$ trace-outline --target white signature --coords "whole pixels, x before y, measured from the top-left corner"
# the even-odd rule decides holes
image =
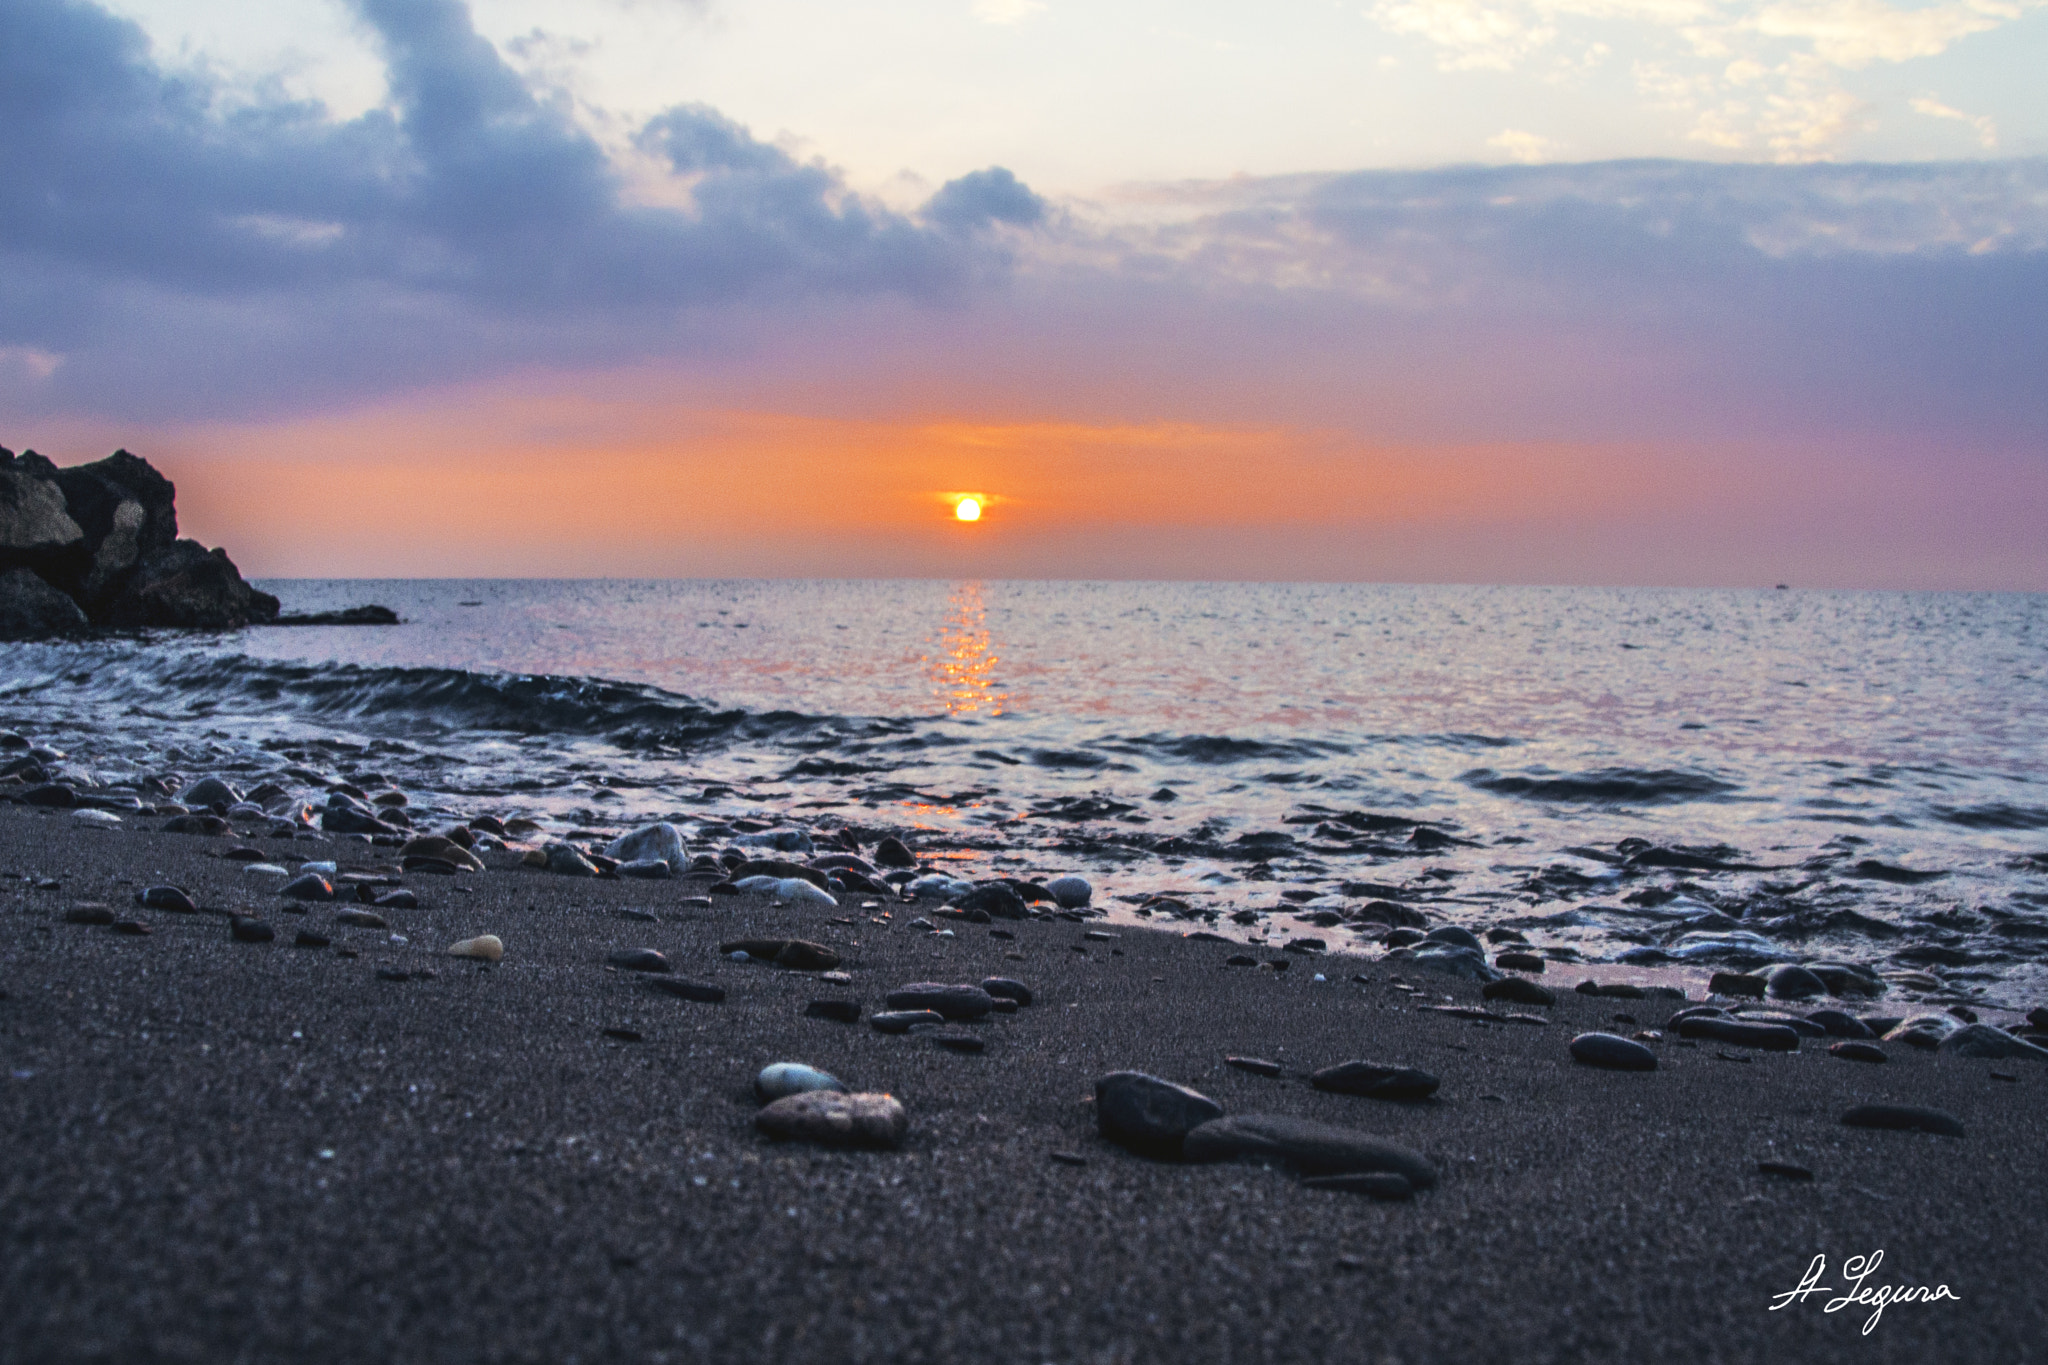
[[[1862,1328],[1862,1335],[1868,1335],[1874,1328],[1887,1305],[1945,1300],[1961,1302],[1946,1284],[1931,1287],[1922,1285],[1865,1287],[1864,1281],[1875,1273],[1886,1253],[1879,1250],[1868,1256],[1851,1257],[1843,1264],[1842,1273],[1853,1283],[1851,1288],[1824,1303],[1823,1312],[1832,1313],[1851,1306],[1869,1306],[1873,1310]],[[1769,1311],[1777,1311],[1814,1294],[1834,1294],[1834,1286],[1822,1286],[1818,1282],[1826,1267],[1826,1256],[1816,1254],[1797,1288],[1775,1296]]]

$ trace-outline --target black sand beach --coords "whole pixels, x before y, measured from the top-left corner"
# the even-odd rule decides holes
[[[1410,971],[1411,998],[1368,958],[1291,956],[1288,971],[1225,966],[1243,946],[1045,918],[925,933],[904,926],[924,910],[778,907],[751,895],[686,906],[705,883],[564,879],[493,852],[488,873],[407,878],[422,903],[381,930],[335,926],[336,904],[284,909],[267,882],[218,857],[234,840],[87,827],[71,814],[0,806],[0,1361],[810,1360],[2019,1361],[2039,1357],[2048,1320],[2038,1292],[2048,1068],[2026,1059],[1985,1062],[1890,1045],[1884,1066],[1845,1063],[1812,1039],[1790,1055],[1663,1039],[1654,1073],[1608,1072],[1574,1064],[1566,1043],[1583,1029],[1658,1029],[1676,1002],[1576,996],[1573,969],[1552,963],[1549,1025],[1493,1025],[1423,1008],[1479,1002],[1477,987]],[[1428,1154],[1442,1183],[1401,1203],[1311,1189],[1277,1169],[1148,1161],[1099,1138],[1089,1097],[1099,1075],[1143,1069],[1202,1090],[1232,1113],[1279,1112],[1365,1129]],[[753,1076],[771,1061],[803,1061],[903,1101],[911,1126],[899,1152],[844,1152],[769,1142],[754,1130]],[[1027,982],[1035,1003],[975,1025],[981,1055],[804,1015],[812,998],[858,998],[866,1012],[910,980],[976,981],[996,973]],[[1300,1073],[1356,1057],[1423,1067],[1444,1078],[1434,1101],[1404,1105],[1314,1091]],[[1946,1284],[1956,1301],[1909,1303],[1824,1312],[1825,1294],[1769,1310],[1825,1254],[1824,1285],[1847,1289],[1843,1261],[1881,1251],[1866,1287]],[[721,958],[721,940],[797,936],[835,947],[851,984]],[[1962,1120],[1965,1138],[1843,1127],[1843,1111],[1871,1100],[1937,1106]],[[722,1004],[680,1000],[605,959],[630,948],[659,948],[682,976],[724,987]],[[390,848],[256,840],[258,847],[367,870],[396,862]],[[138,889],[182,885],[207,909],[184,915],[135,908]],[[63,920],[82,901],[147,924],[147,937]],[[483,932],[504,939],[501,964],[448,959],[447,944]],[[274,943],[234,941],[226,912],[256,915],[277,929]],[[1289,1073],[1272,1079],[1227,1066],[1229,1054],[1277,1060]],[[1810,1182],[1759,1173],[1759,1160],[1806,1166]],[[331,948],[293,947],[300,928],[331,936]]]

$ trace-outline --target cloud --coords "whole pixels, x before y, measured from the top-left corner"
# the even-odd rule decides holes
[[[824,294],[946,301],[1002,267],[1005,258],[958,231],[919,222],[853,193],[831,167],[798,161],[708,108],[671,108],[638,131],[637,146],[662,159],[687,193],[687,207],[629,203],[619,169],[560,99],[544,98],[476,32],[458,0],[353,0],[387,64],[388,104],[344,121],[317,104],[226,93],[201,72],[169,73],[154,62],[139,28],[90,4],[55,0],[0,0],[0,342],[70,356],[50,398],[106,403],[119,383],[170,398],[193,384],[192,366],[232,369],[258,355],[299,370],[278,387],[307,393],[541,358],[626,356],[686,344],[694,310]],[[1006,173],[959,190],[937,209],[1012,221],[1034,197]],[[181,332],[183,357],[165,348],[158,327]]]
[[[1511,160],[1526,164],[1536,164],[1555,159],[1560,146],[1554,140],[1523,130],[1506,129],[1487,140],[1487,145],[1501,151]]]
[[[1998,144],[1996,121],[1989,115],[1972,115],[1953,108],[1931,97],[1916,97],[1910,101],[1910,107],[1921,115],[1938,119],[1960,121],[1969,125],[1976,131],[1980,144],[1987,149],[1995,149]]]
[[[971,173],[946,183],[930,199],[921,211],[925,220],[960,231],[971,231],[999,223],[1028,228],[1045,220],[1048,210],[1044,200],[1024,186],[1009,170],[998,167]]]
[[[1565,73],[1597,64],[1621,27],[1648,31],[1656,56],[1637,63],[1638,89],[1656,104],[1692,119],[1694,139],[1730,151],[1764,151],[1786,161],[1830,157],[1859,125],[1860,106],[1840,85],[1841,74],[1880,64],[1898,64],[1939,56],[1963,39],[2014,23],[2045,0],[1949,0],[1929,5],[1899,6],[1880,0],[1484,0],[1380,0],[1368,12],[1383,28],[1434,45],[1442,70],[1514,71],[1541,56]]]
[[[1013,25],[1045,12],[1047,7],[1043,0],[974,0],[973,15],[985,23],[1000,26]]]

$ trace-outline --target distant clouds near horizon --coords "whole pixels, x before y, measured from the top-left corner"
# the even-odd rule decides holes
[[[481,33],[456,0],[357,0],[350,10],[380,56],[388,97],[354,114],[165,58],[133,21],[82,1],[0,0],[0,443],[79,459],[120,443],[159,457],[180,481],[182,515],[267,573],[871,573],[1810,583],[2048,588],[2048,163],[2038,158],[1786,164],[1658,159],[1133,181],[1092,194],[1045,189],[994,163],[906,193],[860,189],[849,174],[698,101],[603,125]],[[389,533],[274,532],[264,518],[292,496],[356,502]],[[924,520],[933,488],[985,488],[1009,499],[973,529]],[[601,495],[588,512],[522,515],[522,486],[559,509],[561,476],[579,471]],[[638,488],[662,496],[606,520]]]

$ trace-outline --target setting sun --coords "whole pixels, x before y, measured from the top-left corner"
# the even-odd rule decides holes
[[[962,522],[979,521],[983,508],[980,500],[974,497],[964,497],[956,504],[955,517]]]

